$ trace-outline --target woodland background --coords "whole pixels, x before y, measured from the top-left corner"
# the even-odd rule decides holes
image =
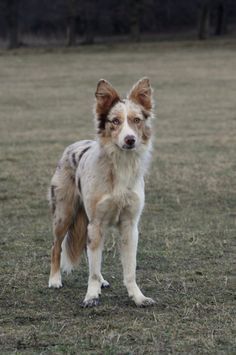
[[[41,44],[53,45],[59,41],[70,46],[81,44],[91,44],[95,42],[130,40],[134,41],[155,39],[164,34],[177,34],[194,36],[200,39],[205,39],[210,36],[214,35],[218,36],[233,33],[236,16],[236,0],[118,0],[89,0],[85,1],[79,0],[56,0],[52,1],[42,0],[0,0],[0,37],[8,48]]]

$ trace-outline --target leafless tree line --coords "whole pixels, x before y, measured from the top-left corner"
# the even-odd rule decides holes
[[[214,24],[213,33],[216,35],[223,35],[227,30],[227,23],[229,7],[229,0],[188,0],[193,3],[197,1],[196,9],[197,38],[201,40],[207,39],[212,31],[211,18],[214,11]],[[177,0],[174,6],[173,1],[169,0],[124,0],[128,10],[129,33],[130,39],[134,41],[139,41],[142,31],[141,20],[143,9],[151,3],[153,7],[158,5],[161,12],[164,5],[167,13],[167,23],[168,21],[168,14],[175,5],[174,10],[178,14],[181,9],[178,9],[179,4],[184,4],[183,0],[179,3]],[[19,25],[19,10],[23,0],[0,0],[0,10],[4,11],[6,24],[9,48],[18,48],[21,44]],[[96,15],[95,11],[104,11],[103,5],[106,6],[107,2],[101,0],[96,2],[96,7],[94,0],[85,0],[82,5],[80,15],[86,25],[84,35],[85,39],[85,43],[92,44],[96,35],[93,24],[93,20]],[[65,12],[66,22],[65,20],[66,45],[71,46],[76,45],[78,33],[77,29],[78,11],[78,5],[82,0],[64,0]],[[144,21],[149,21],[148,16]]]

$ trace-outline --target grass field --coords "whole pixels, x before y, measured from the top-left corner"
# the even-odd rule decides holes
[[[0,242],[1,246],[0,257],[0,349],[1,354],[13,353],[22,354],[159,354],[232,354],[236,352],[235,328],[235,305],[236,267],[235,263],[236,171],[236,45],[231,42],[214,42],[209,43],[185,42],[133,45],[101,46],[72,50],[60,49],[49,51],[27,49],[16,52],[0,52]],[[95,87],[99,78],[105,77],[124,95],[134,82],[144,75],[149,76],[155,91],[157,118],[154,122],[154,148],[152,164],[146,185],[146,204],[140,227],[137,278],[142,290],[149,296],[157,300],[156,306],[148,309],[137,309],[128,298],[122,283],[122,272],[119,257],[119,240],[112,235],[107,239],[104,257],[104,275],[111,283],[111,289],[103,292],[100,306],[93,309],[81,309],[80,304],[86,292],[88,271],[83,259],[79,270],[64,278],[64,286],[60,291],[47,288],[52,237],[50,216],[46,199],[46,192],[58,159],[66,146],[76,140],[94,137],[92,110]]]

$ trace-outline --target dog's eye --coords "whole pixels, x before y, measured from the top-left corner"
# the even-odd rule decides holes
[[[139,117],[135,117],[134,120],[134,121],[136,124],[140,123],[141,119]]]
[[[112,121],[113,124],[115,125],[119,125],[120,123],[119,119],[118,118],[114,118]]]

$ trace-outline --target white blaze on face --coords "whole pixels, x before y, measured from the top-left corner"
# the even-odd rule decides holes
[[[122,128],[119,134],[118,140],[118,144],[121,149],[127,149],[127,139],[131,138],[132,137],[135,141],[133,148],[133,150],[136,146],[138,138],[136,133],[135,132],[130,126],[128,122],[128,112],[126,104],[121,105],[123,106],[124,113],[123,114],[124,120],[122,124]]]

